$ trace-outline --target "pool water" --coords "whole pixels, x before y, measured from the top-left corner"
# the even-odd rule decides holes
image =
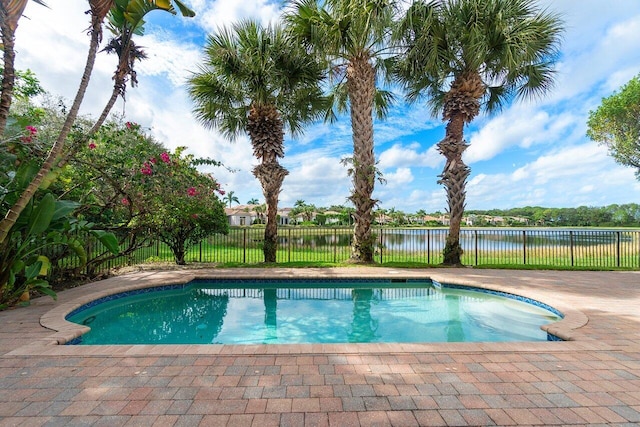
[[[236,344],[428,342],[475,342],[546,341],[549,337],[539,326],[561,319],[560,313],[543,304],[510,295],[451,285],[440,285],[427,280],[379,280],[254,280],[229,280],[195,281],[188,284],[147,289],[110,296],[78,308],[66,317],[69,321],[89,326],[92,330],[81,337],[79,344]]]

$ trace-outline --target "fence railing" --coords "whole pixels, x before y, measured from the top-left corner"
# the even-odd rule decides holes
[[[461,229],[460,241],[464,251],[462,262],[467,265],[484,265],[493,264],[607,268],[611,267],[640,268],[640,230],[535,229],[480,229]],[[292,228],[278,229],[278,241],[277,262],[327,262],[334,263],[346,261],[350,257],[352,228]],[[442,254],[448,229],[438,228],[421,229],[415,228],[378,228],[373,230],[376,236],[375,261],[379,263],[402,262],[416,262],[430,264],[442,263]],[[250,264],[262,262],[264,258],[262,248],[264,228],[232,228],[227,235],[213,235],[188,250],[185,258],[186,262]],[[99,266],[93,273],[103,272],[116,267],[155,261],[173,261],[173,254],[166,245],[154,239],[146,247],[138,249],[128,255],[115,258]],[[59,262],[58,268],[63,268],[67,265],[77,268],[79,262],[71,257]],[[91,256],[105,251],[98,242],[91,242]]]

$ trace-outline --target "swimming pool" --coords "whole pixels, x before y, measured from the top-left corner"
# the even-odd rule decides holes
[[[65,317],[69,321],[88,326],[92,329],[71,344],[240,344],[423,342],[477,342],[544,341],[553,338],[539,327],[561,319],[561,313],[551,307],[536,301],[510,294],[419,279],[217,279],[192,281],[186,284],[162,286],[131,291],[105,297],[79,307]]]

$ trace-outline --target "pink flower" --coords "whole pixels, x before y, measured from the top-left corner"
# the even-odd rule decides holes
[[[225,191],[221,189],[217,190],[220,195],[225,195]]]
[[[88,144],[88,148],[92,150],[93,150],[98,146],[94,143],[92,142]]]
[[[32,138],[36,135],[37,131],[36,127],[30,126],[26,126],[25,129],[30,133],[20,138],[23,143],[28,143],[32,142]]]
[[[156,164],[157,161],[155,157],[154,157],[150,159],[150,161],[152,164]]]
[[[169,153],[163,152],[160,157],[164,163],[170,163],[170,158],[168,154]]]
[[[198,218],[198,214],[192,214],[191,216],[192,218],[197,219]]]
[[[191,197],[196,196],[197,194],[197,190],[193,187],[191,187],[187,189],[187,195]]]
[[[121,202],[122,204],[126,206],[130,204],[129,199],[128,201],[128,197],[127,199],[126,197],[122,199]]]
[[[143,166],[141,169],[141,173],[145,175],[149,175],[149,176],[153,174],[153,172],[151,168],[151,165],[147,162],[146,161],[143,165]]]

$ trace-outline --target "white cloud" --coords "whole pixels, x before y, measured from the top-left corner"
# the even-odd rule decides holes
[[[396,143],[390,148],[379,154],[379,167],[384,170],[389,168],[407,166],[415,166],[435,168],[443,163],[443,158],[437,151],[437,147],[434,145],[422,152],[420,152],[421,145],[415,142],[405,146],[400,143]]]
[[[191,72],[197,71],[197,65],[201,62],[202,52],[202,48],[195,45],[170,39],[171,34],[164,34],[162,38],[156,34],[150,34],[139,38],[139,45],[143,47],[148,57],[144,60],[136,64],[135,68],[139,75],[139,81],[145,76],[163,76],[174,87],[179,87],[184,85]]]
[[[472,177],[467,186],[468,194],[467,201],[470,208],[512,207],[516,206],[535,205],[561,207],[585,205],[592,206],[629,202],[629,195],[640,190],[640,184],[635,179],[632,169],[617,165],[607,154],[604,148],[592,143],[568,147],[542,156],[510,174],[503,173],[495,174],[479,174]],[[607,190],[603,192],[603,186],[606,182]]]
[[[347,174],[347,168],[340,163],[339,158],[319,157],[312,162],[297,163],[296,158],[288,159],[288,164],[298,163],[296,167],[288,167],[290,174],[285,178],[280,199],[283,206],[292,206],[298,200],[305,200],[305,202],[319,206],[328,206],[334,204],[347,204],[346,198],[350,195],[351,181]]]
[[[206,32],[211,33],[217,31],[221,26],[240,21],[243,19],[257,19],[265,25],[276,21],[280,14],[280,7],[278,3],[271,2],[264,0],[259,0],[250,2],[243,0],[226,0],[208,1],[198,0],[193,3],[193,7],[197,14],[196,19]]]
[[[407,167],[400,167],[402,168],[397,168],[395,172],[388,172],[384,174],[384,178],[386,182],[387,187],[391,189],[402,189],[403,186],[412,182],[414,179],[411,169]]]

